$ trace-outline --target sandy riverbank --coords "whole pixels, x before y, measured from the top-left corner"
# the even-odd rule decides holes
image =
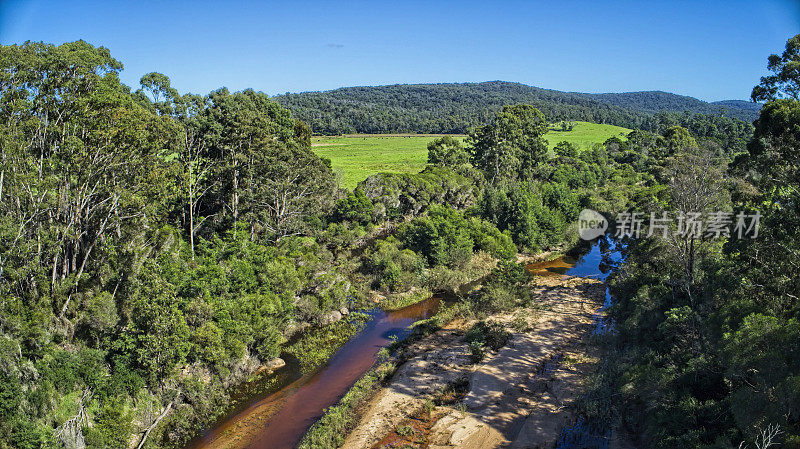
[[[514,331],[507,344],[478,364],[472,364],[468,345],[463,341],[463,333],[472,323],[456,323],[424,339],[415,350],[416,355],[398,369],[390,384],[379,391],[365,408],[359,424],[347,437],[343,449],[369,449],[375,447],[393,431],[408,424],[420,413],[426,400],[454,383],[468,381],[468,390],[459,405],[440,405],[431,411],[432,422],[408,438],[423,441],[432,449],[457,448],[482,449],[498,447],[531,448],[553,446],[561,430],[573,417],[571,405],[582,390],[582,381],[597,367],[597,351],[585,342],[596,312],[604,300],[605,286],[597,280],[555,277],[538,277],[535,289],[540,308],[493,316],[488,319],[510,325],[515,316],[521,314],[527,322],[527,329]]]

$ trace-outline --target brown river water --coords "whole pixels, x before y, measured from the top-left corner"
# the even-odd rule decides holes
[[[315,372],[298,377],[299,373],[280,373],[288,383],[277,391],[262,398],[256,398],[189,445],[186,449],[237,448],[270,449],[289,449],[295,447],[309,427],[323,415],[325,409],[336,404],[352,385],[374,365],[380,349],[388,345],[394,337],[403,338],[410,332],[409,327],[414,322],[434,315],[438,310],[442,298],[435,296],[428,299],[398,310],[389,312],[374,310],[369,312],[372,318],[361,332],[352,338],[321,368]]]

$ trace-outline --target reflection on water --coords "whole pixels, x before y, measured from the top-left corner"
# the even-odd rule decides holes
[[[576,264],[576,259],[568,256],[563,256],[556,259],[528,264],[525,268],[533,274],[539,276],[553,276],[564,275]]]
[[[526,268],[535,275],[546,276],[564,275],[582,277],[591,277],[603,280],[607,278],[613,268],[622,261],[622,255],[617,246],[617,242],[609,237],[605,239],[599,239],[591,245],[590,251],[582,255],[578,259],[568,256],[563,256],[556,259],[528,264]]]
[[[233,440],[241,441],[231,446],[265,449],[289,449],[296,445],[310,426],[323,415],[325,409],[337,403],[352,385],[371,368],[377,359],[378,352],[395,338],[403,338],[410,333],[409,326],[416,321],[430,317],[438,311],[441,298],[433,297],[393,312],[386,312],[376,309],[368,312],[372,317],[362,332],[352,338],[321,368],[316,372],[294,379],[280,390],[262,398],[255,398],[247,407],[230,417],[186,448],[195,449],[217,447],[221,435],[228,441],[229,433],[235,433]],[[260,426],[251,441],[246,435],[253,433],[253,429],[247,427]]]
[[[609,440],[611,436],[611,431],[602,427],[591,425],[579,418],[573,425],[562,429],[559,439],[556,444],[556,449],[607,449]]]
[[[568,255],[553,260],[533,263],[527,265],[527,269],[536,276],[557,276],[561,275],[581,277],[590,277],[605,281],[615,267],[619,266],[623,259],[618,242],[613,239],[608,237],[599,239],[591,245],[591,249],[576,260]],[[613,323],[600,312],[611,306],[612,300],[609,289],[606,288],[604,305],[595,316],[595,328],[594,333],[600,334],[612,331]]]

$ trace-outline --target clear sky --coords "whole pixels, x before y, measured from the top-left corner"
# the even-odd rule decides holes
[[[143,74],[156,70],[169,76],[180,92],[205,93],[224,85],[234,91],[250,87],[272,94],[364,85],[502,80],[567,91],[596,92],[662,90],[709,100],[745,99],[765,71],[767,55],[781,52],[787,38],[800,32],[800,0],[592,1],[551,0],[545,1],[463,1],[459,2],[315,1],[248,2],[164,1],[24,1],[0,0],[0,44],[20,43],[29,40],[59,43],[80,39],[107,47],[124,64],[123,81],[135,87]]]

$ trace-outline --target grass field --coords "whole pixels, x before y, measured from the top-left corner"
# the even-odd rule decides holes
[[[611,137],[616,136],[624,139],[632,130],[618,126],[585,122],[575,122],[573,129],[570,131],[562,131],[553,125],[544,137],[548,142],[550,149],[563,140],[576,145],[581,148],[585,148],[597,143],[601,143]]]
[[[334,171],[341,174],[341,183],[344,188],[353,189],[361,181],[370,175],[378,172],[417,173],[423,169],[427,161],[427,144],[440,135],[401,134],[357,135],[312,137],[312,150],[320,156],[331,160]],[[609,125],[604,125],[585,122],[576,122],[572,131],[560,131],[554,127],[545,136],[550,148],[563,140],[584,148],[596,143],[600,143],[613,136],[624,136],[630,129]],[[462,139],[466,136],[454,136]]]

